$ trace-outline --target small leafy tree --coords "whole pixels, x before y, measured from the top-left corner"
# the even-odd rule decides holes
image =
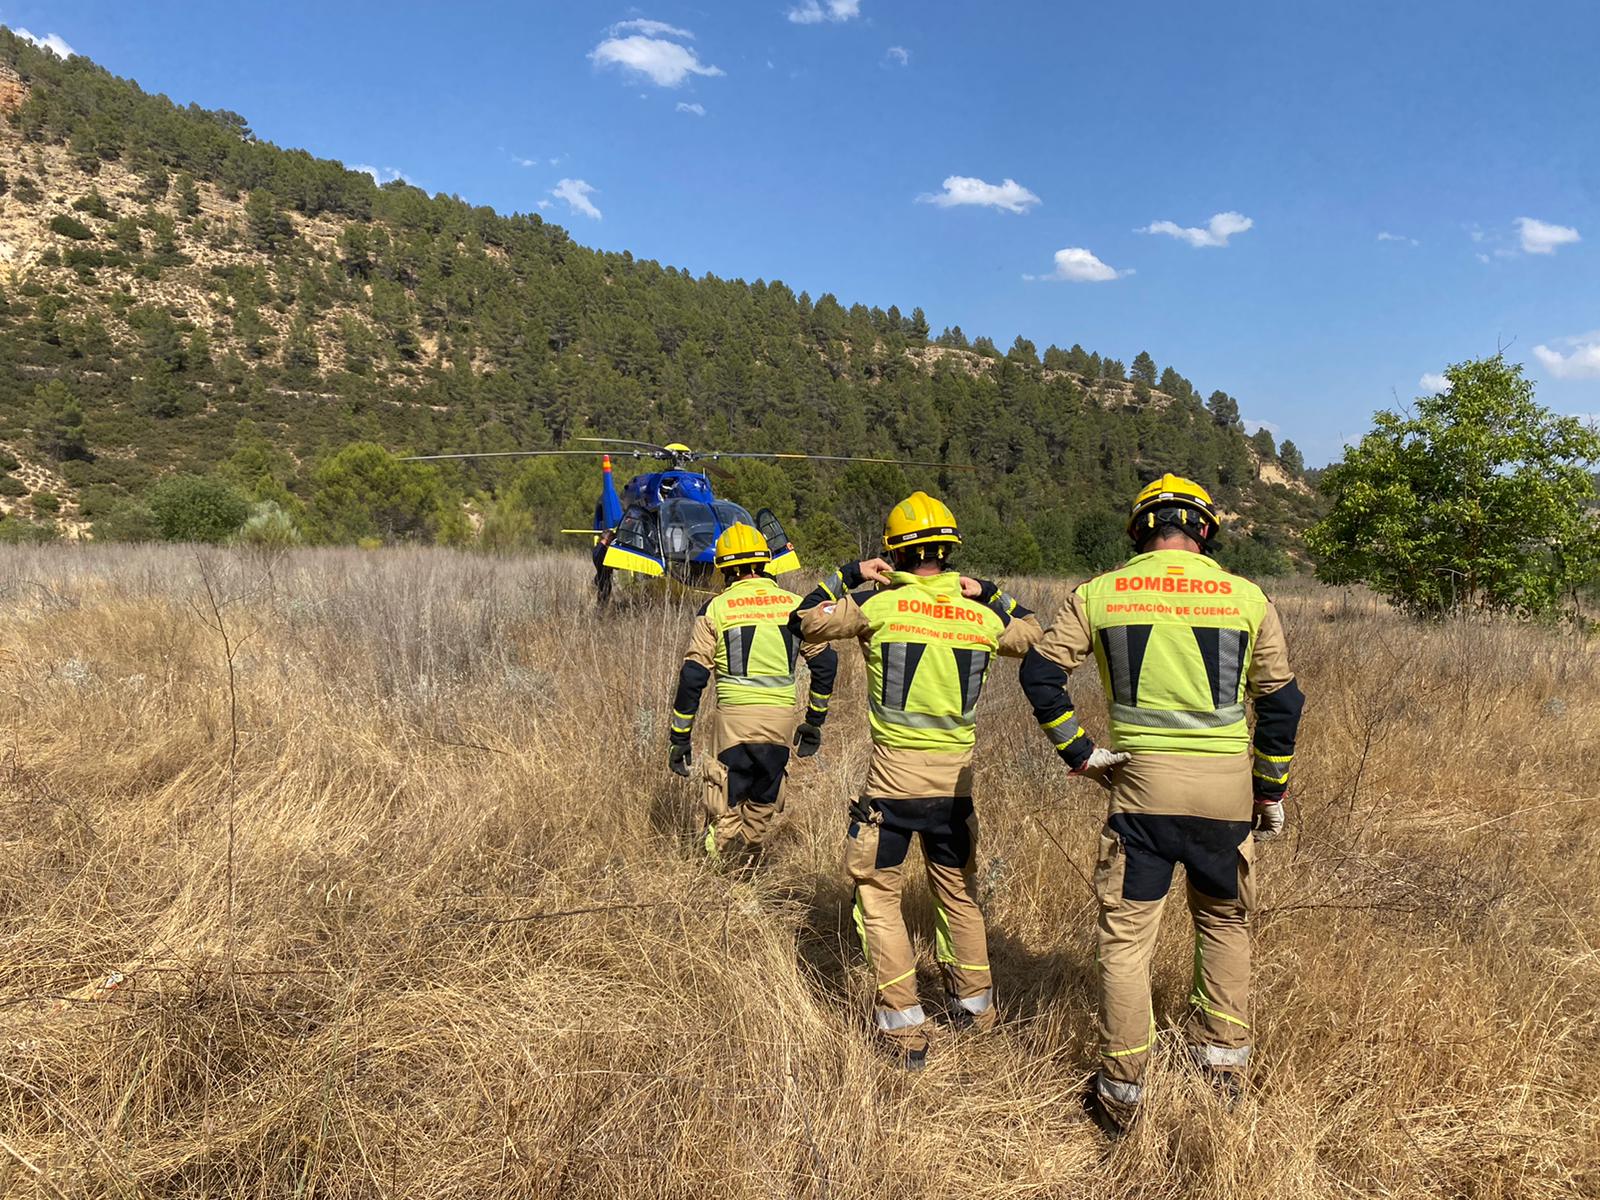
[[[188,475],[168,477],[149,491],[148,504],[159,536],[168,541],[217,543],[228,539],[238,531],[250,514],[249,500],[226,480]]]
[[[438,468],[403,462],[373,442],[357,442],[345,447],[315,470],[309,514],[316,535],[331,542],[358,542],[368,539],[389,542],[412,540],[456,543],[465,539],[468,529],[458,494],[444,483]]]
[[[1446,391],[1419,399],[1414,413],[1379,412],[1372,432],[1326,473],[1321,486],[1333,504],[1328,516],[1309,531],[1306,542],[1318,560],[1318,576],[1329,583],[1365,582],[1407,611],[1433,617],[1464,607],[1532,614],[1550,611],[1572,590],[1600,575],[1591,466],[1600,456],[1600,437],[1575,418],[1558,416],[1538,405],[1520,367],[1497,356],[1450,366]]]
[[[1285,439],[1278,447],[1278,461],[1282,468],[1292,477],[1298,477],[1304,473],[1305,467],[1303,457],[1299,449],[1292,440]]]
[[[35,442],[42,452],[60,461],[89,458],[82,408],[65,383],[57,379],[37,387],[31,420]]]

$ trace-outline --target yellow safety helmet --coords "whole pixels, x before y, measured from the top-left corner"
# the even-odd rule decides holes
[[[1127,529],[1128,535],[1138,544],[1145,533],[1157,526],[1157,514],[1162,510],[1173,510],[1187,532],[1204,547],[1220,528],[1220,520],[1210,494],[1199,484],[1189,479],[1168,473],[1146,486],[1134,500]]]
[[[766,539],[752,526],[742,523],[735,523],[724,530],[716,540],[714,559],[716,567],[726,569],[744,565],[758,565],[763,567],[771,561],[772,555]]]
[[[915,545],[940,543],[961,544],[956,521],[950,509],[941,501],[919,490],[894,507],[889,514],[886,522],[883,541],[886,550],[893,551]]]

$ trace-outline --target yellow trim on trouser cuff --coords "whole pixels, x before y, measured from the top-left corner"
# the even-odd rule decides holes
[[[1128,1049],[1114,1051],[1108,1050],[1102,1050],[1102,1056],[1112,1058],[1129,1056],[1149,1051],[1153,1045],[1156,1034],[1156,1026],[1152,1012],[1148,1038],[1147,1042],[1140,1046]]]
[[[894,978],[879,984],[877,989],[881,991],[898,983],[914,975],[916,968],[913,968]]]
[[[1198,996],[1191,996],[1190,999],[1193,1004],[1208,1015],[1247,1030],[1251,1027],[1248,1023],[1221,1011],[1213,1008]]]
[[[1075,716],[1074,711],[1069,710],[1060,716],[1048,722],[1042,722],[1040,727],[1046,730],[1051,730],[1071,719]]]

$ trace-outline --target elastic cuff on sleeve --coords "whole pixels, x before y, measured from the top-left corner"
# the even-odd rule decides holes
[[[1064,748],[1058,750],[1059,755],[1073,773],[1081,771],[1087,763],[1094,750],[1094,743],[1086,734],[1077,738]]]

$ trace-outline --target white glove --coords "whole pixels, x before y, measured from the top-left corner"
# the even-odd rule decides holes
[[[1281,836],[1285,823],[1284,807],[1281,800],[1270,800],[1257,796],[1254,803],[1252,827],[1255,841],[1271,841]]]
[[[1124,752],[1114,752],[1102,747],[1097,746],[1079,770],[1074,773],[1093,779],[1109,790],[1113,785],[1114,768],[1128,761],[1132,755]]]

